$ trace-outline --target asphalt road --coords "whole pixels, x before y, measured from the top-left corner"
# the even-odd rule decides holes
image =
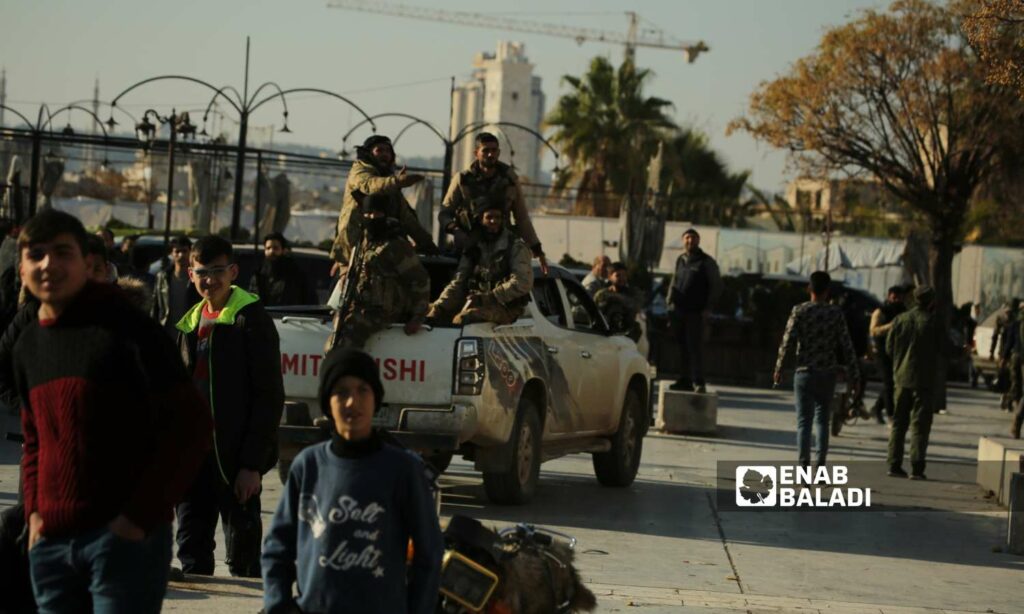
[[[444,480],[443,517],[456,513],[471,515],[497,527],[524,521],[546,526],[577,536],[577,563],[585,583],[598,595],[600,612],[828,612],[832,613],[1023,612],[1024,558],[999,552],[1006,529],[1006,514],[974,484],[976,448],[979,435],[1004,433],[1007,419],[990,393],[960,388],[950,389],[950,414],[935,418],[927,483],[893,479],[883,475],[887,428],[866,422],[844,428],[842,436],[833,440],[830,462],[850,464],[858,485],[873,488],[871,511],[806,511],[802,512],[728,511],[720,506],[717,489],[732,489],[731,477],[719,481],[717,461],[788,462],[794,460],[794,416],[789,392],[725,387],[720,391],[719,434],[714,437],[686,437],[651,433],[645,441],[643,462],[637,482],[627,489],[607,489],[596,484],[589,456],[568,457],[544,464],[537,498],[525,507],[504,507],[487,504],[479,478],[467,463],[456,459]],[[260,582],[217,577],[201,583],[172,585],[164,610],[187,612],[254,612],[260,608]],[[0,506],[11,504],[16,490],[15,447],[2,442],[0,456]],[[262,497],[267,524],[281,491],[275,474],[269,474]]]

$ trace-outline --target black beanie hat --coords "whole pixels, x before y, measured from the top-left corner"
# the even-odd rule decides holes
[[[384,391],[375,360],[365,352],[349,348],[335,348],[328,353],[321,364],[319,386],[319,399],[322,412],[328,418],[332,417],[330,405],[331,391],[339,379],[345,376],[354,376],[364,380],[373,388],[375,397],[375,412],[381,407]]]

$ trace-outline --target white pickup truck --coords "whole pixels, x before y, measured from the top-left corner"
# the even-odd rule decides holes
[[[486,493],[495,503],[524,504],[534,494],[541,462],[572,453],[591,453],[597,481],[606,486],[627,486],[634,480],[640,461],[643,439],[649,425],[649,365],[629,337],[612,334],[589,295],[568,271],[554,266],[546,278],[535,269],[535,286],[525,316],[510,325],[433,326],[407,337],[399,324],[372,336],[364,349],[377,359],[385,389],[383,407],[374,419],[409,447],[423,452],[443,471],[454,452],[460,454],[482,472]],[[330,330],[329,312],[325,309],[273,311],[281,341],[282,367],[288,404],[279,434],[282,477],[300,448],[328,437],[311,423],[321,413],[316,398],[319,366]],[[453,272],[456,262],[449,257],[424,258],[436,297]]]

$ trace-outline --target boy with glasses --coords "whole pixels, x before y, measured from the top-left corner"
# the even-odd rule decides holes
[[[238,275],[231,244],[219,236],[205,236],[193,244],[189,276],[202,299],[177,324],[182,357],[201,395],[208,400],[214,421],[214,446],[182,504],[178,505],[178,557],[184,573],[212,576],[214,569],[214,537],[218,514],[221,518],[227,550],[226,563],[233,577],[259,577],[261,533],[260,506],[261,477],[277,462],[277,429],[284,403],[278,336],[272,320],[256,296],[232,284]]]

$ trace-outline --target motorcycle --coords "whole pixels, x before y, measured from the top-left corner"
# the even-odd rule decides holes
[[[443,560],[438,614],[565,614],[594,611],[597,598],[583,585],[573,564],[576,539],[568,535],[527,524],[520,524],[496,532],[483,526],[478,520],[455,514],[451,519],[445,532],[446,551]]]
[[[863,389],[857,390],[852,390],[844,375],[840,373],[836,383],[831,406],[831,436],[838,436],[844,425],[853,425],[860,419],[868,419],[872,416],[865,406],[863,400]]]

